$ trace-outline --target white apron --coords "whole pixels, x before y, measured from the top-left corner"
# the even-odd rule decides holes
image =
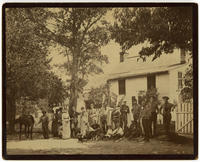
[[[62,134],[62,138],[65,139],[69,139],[71,135],[70,124],[70,118],[68,113],[66,112],[65,111],[62,115],[62,128],[63,126]]]

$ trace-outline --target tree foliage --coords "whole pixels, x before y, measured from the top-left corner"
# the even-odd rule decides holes
[[[48,94],[46,95],[48,98],[48,102],[50,107],[53,107],[54,105],[58,105],[64,102],[65,100],[68,96],[68,92],[69,90],[67,86],[65,86],[65,85],[61,79],[57,77],[54,73],[49,73],[49,77],[47,83],[48,87],[47,90]]]
[[[61,92],[62,94],[64,89],[57,77],[51,73],[49,64],[51,60],[48,57],[48,45],[51,43],[35,34],[35,29],[37,28],[37,24],[30,20],[24,8],[7,8],[6,11],[6,88],[7,110],[7,118],[11,125],[11,132],[15,128],[13,123],[15,119],[16,109],[16,102],[22,98],[27,97],[31,100],[37,100],[41,98],[46,98],[51,97],[52,93],[57,93],[57,97]],[[59,87],[53,88],[52,84],[55,84]],[[58,101],[52,100],[50,102],[56,102]]]
[[[38,92],[34,92],[39,89],[35,87],[37,87],[38,82],[42,81],[42,79],[45,75],[50,67],[49,66],[50,61],[47,57],[47,50],[44,45],[47,42],[45,42],[34,34],[34,25],[27,17],[24,9],[7,9],[6,12],[6,82],[8,90],[12,91],[12,97],[18,98],[22,96],[32,96],[33,98],[39,95]],[[15,89],[15,93],[11,89],[13,88]]]
[[[119,43],[122,49],[122,54],[123,54],[132,47],[139,44],[143,44],[144,45],[139,54],[140,58],[142,58],[144,62],[148,56],[153,56],[152,61],[158,58],[163,54],[172,53],[175,48],[179,48],[184,50],[192,56],[192,49],[193,41],[192,34],[193,30],[192,19],[192,7],[190,6],[184,7],[155,7],[149,8],[146,7],[132,8],[116,9],[114,14],[115,20],[114,25],[110,29],[111,33],[111,37],[118,43]],[[181,93],[183,95],[187,98],[192,98],[193,90],[193,74],[192,65],[190,65],[188,69],[184,78],[185,86]]]
[[[90,89],[88,98],[90,102],[94,103],[94,104],[96,108],[100,108],[103,104],[106,105],[108,105],[109,101],[108,98],[109,100],[109,85],[107,84],[103,85],[98,86],[100,87],[92,88]]]
[[[27,12],[31,20],[37,24],[37,28],[35,29],[35,33],[41,37],[53,43],[58,46],[63,50],[60,52],[66,56],[66,62],[60,67],[64,67],[66,70],[66,74],[70,76],[69,82],[70,88],[70,102],[71,107],[76,105],[78,93],[82,91],[84,86],[87,84],[87,79],[88,75],[93,74],[97,74],[103,71],[99,65],[99,63],[101,64],[108,61],[107,56],[101,54],[100,50],[101,46],[108,44],[109,38],[108,25],[104,17],[108,9],[104,8],[68,8],[46,9],[35,8],[33,9],[27,9]]]
[[[111,27],[112,37],[115,41],[121,45],[123,53],[124,52],[129,49],[133,46],[142,43],[147,43],[148,45],[142,49],[139,53],[140,57],[144,58],[147,56],[154,55],[153,60],[159,57],[163,53],[172,53],[175,48],[181,48],[191,52],[192,48],[192,7],[156,7],[152,8],[143,7],[139,8],[135,8],[115,9],[115,24]]]
[[[186,102],[190,101],[193,97],[193,67],[191,63],[188,68],[187,68],[183,79],[184,83],[184,86],[181,91],[180,96],[181,94],[181,99],[185,102]]]

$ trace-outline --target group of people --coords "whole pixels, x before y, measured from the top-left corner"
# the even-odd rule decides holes
[[[71,137],[70,121],[70,117],[67,109],[65,108],[60,107],[59,109],[56,109],[54,115],[53,113],[52,123],[51,121],[52,125],[51,128],[53,137],[59,137],[65,139],[67,139]],[[42,123],[42,129],[43,137],[46,139],[50,138],[49,137],[49,133],[50,133],[49,129],[49,125],[50,121],[49,116],[48,116],[46,111],[44,109],[42,112],[42,116],[41,116],[39,121],[38,124]]]
[[[133,104],[133,117],[135,122],[140,124],[141,129],[141,133],[144,137],[145,142],[146,141],[149,141],[150,138],[157,135],[157,117],[158,115],[162,115],[163,117],[163,123],[166,135],[170,135],[169,134],[171,119],[171,111],[174,106],[174,105],[168,102],[169,98],[166,96],[165,95],[162,99],[161,105],[159,106],[157,101],[156,103],[154,96],[150,96],[149,99],[144,99],[141,103],[141,105],[138,105],[136,101]]]
[[[87,109],[84,107],[81,108],[81,112],[76,112],[74,106],[72,112],[69,116],[68,108],[62,109],[64,108],[57,109],[54,114],[52,124],[52,133],[54,137],[59,137],[65,139],[69,138],[88,139],[92,139],[96,138],[101,139],[112,139],[117,140],[123,137],[132,138],[143,136],[144,140],[148,142],[150,138],[157,135],[157,118],[158,114],[162,114],[163,118],[163,122],[166,134],[169,134],[171,118],[171,111],[174,105],[168,102],[169,98],[165,95],[162,99],[161,105],[159,106],[153,95],[148,98],[144,98],[140,104],[134,98],[132,105],[132,110],[127,106],[126,101],[122,101],[124,103],[113,108],[108,107],[104,104],[98,111],[94,107],[93,103],[90,104],[90,108]],[[48,118],[45,111],[43,111],[43,115],[40,120],[42,127],[44,138],[48,138]],[[128,115],[131,111],[133,116],[133,120],[130,126],[128,128]]]

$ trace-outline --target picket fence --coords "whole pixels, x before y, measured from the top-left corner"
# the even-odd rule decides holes
[[[177,107],[176,108],[176,113],[175,128],[177,133],[184,134],[193,134],[193,102],[189,102],[191,103],[178,103]]]

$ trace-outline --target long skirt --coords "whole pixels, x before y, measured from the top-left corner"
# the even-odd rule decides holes
[[[81,133],[82,137],[85,137],[87,132],[88,127],[86,123],[82,122],[81,125]]]
[[[48,124],[42,124],[42,130],[43,136],[46,140],[47,139],[49,138],[49,133]]]
[[[68,121],[63,121],[63,125],[62,136],[63,139],[69,139],[71,135],[70,124],[70,122]]]
[[[58,135],[58,122],[57,121],[53,121],[52,124],[52,133],[54,137],[57,137]]]

